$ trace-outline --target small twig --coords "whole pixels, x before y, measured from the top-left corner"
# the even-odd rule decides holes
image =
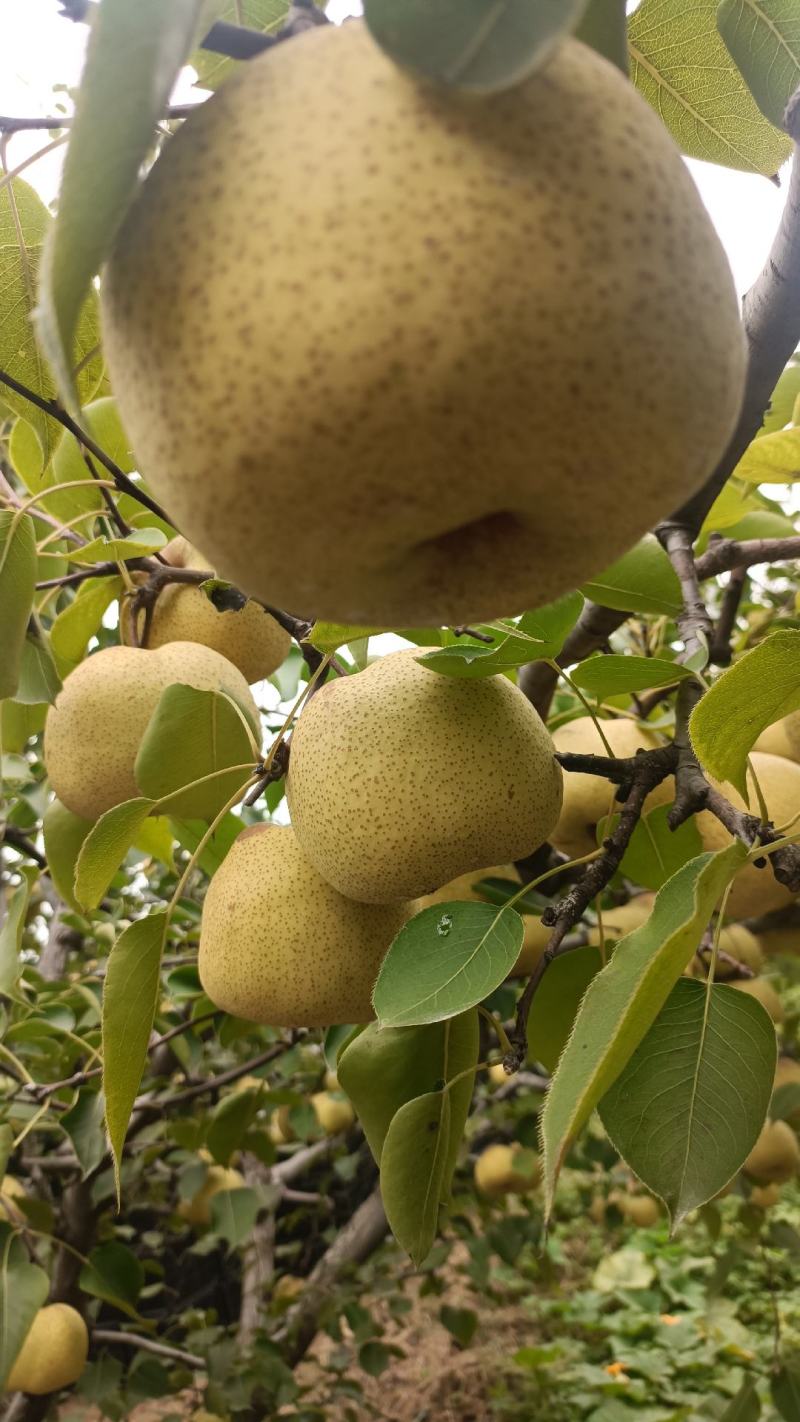
[[[737,567],[731,573],[723,595],[720,611],[709,648],[710,660],[718,666],[729,666],[733,655],[731,641],[735,629],[737,616],[747,579],[747,571],[745,567]]]
[[[699,579],[704,580],[724,572],[747,568],[759,564],[794,560],[800,557],[800,535],[777,539],[763,539],[739,541],[723,537],[712,535],[705,553],[697,559],[696,566]]]
[[[51,1083],[32,1084],[27,1087],[28,1094],[38,1100],[61,1090],[78,1087],[102,1075],[103,1067],[98,1067],[75,1072],[70,1077]],[[178,1036],[212,1020],[219,1013],[215,1010],[184,1022],[152,1040],[148,1046],[148,1054],[152,1054]]]
[[[128,1331],[92,1328],[92,1341],[129,1346],[180,1362],[193,1369],[207,1371],[206,1361],[199,1356],[143,1336]]]
[[[35,862],[42,870],[47,870],[47,861],[45,857],[22,831],[6,822],[0,829],[0,846],[4,843]]]
[[[659,524],[654,531],[669,558],[680,583],[683,605],[683,609],[677,620],[684,649],[681,661],[690,661],[700,649],[707,652],[713,632],[712,622],[700,592],[698,576],[694,558],[692,530],[689,526],[671,518]]]
[[[494,644],[495,638],[491,635],[482,632],[469,626],[461,625],[450,629],[456,637],[469,636],[480,642],[490,645]]]
[[[272,753],[270,766],[246,797],[243,803],[246,807],[255,804],[269,785],[284,778],[288,770],[291,746],[289,741],[281,741]]]
[[[68,115],[41,117],[16,117],[0,115],[0,133],[11,134],[19,132],[43,130],[52,131],[71,128],[74,122],[74,116]],[[187,118],[196,109],[202,107],[202,102],[190,104],[170,106],[163,117],[169,121]]]
[[[132,480],[122,470],[61,406],[57,401],[42,397],[0,368],[0,382],[54,419],[73,435],[79,443],[95,457],[111,475],[117,488],[122,492],[129,494],[157,517],[169,523],[170,519],[161,507]]]
[[[223,1087],[237,1080],[286,1052],[292,1042],[280,1041],[251,1059],[232,1068],[216,1076],[195,1084],[179,1092],[155,1097],[145,1096],[138,1099],[133,1106],[135,1111],[144,1110],[161,1112],[205,1094],[214,1094]]]
[[[579,881],[554,905],[549,906],[542,914],[542,925],[553,929],[542,958],[530,978],[518,1003],[514,1031],[510,1038],[512,1046],[503,1063],[508,1072],[517,1071],[527,1055],[527,1022],[535,994],[548,966],[562,950],[562,942],[593,899],[602,892],[618,869],[640,817],[644,803],[651,791],[675,770],[675,751],[673,745],[649,751],[642,751],[636,756],[632,781],[616,827],[610,837],[605,840],[601,855],[587,866]]]

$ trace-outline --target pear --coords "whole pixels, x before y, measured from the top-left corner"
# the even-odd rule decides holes
[[[89,1339],[86,1325],[80,1314],[70,1305],[63,1303],[54,1303],[41,1308],[36,1314],[6,1381],[6,1391],[42,1395],[57,1391],[74,1383],[80,1378],[87,1361]]]
[[[417,901],[414,911],[419,912],[435,904],[457,901],[493,902],[483,895],[477,887],[483,879],[496,878],[510,880],[519,888],[519,879],[516,869],[513,865],[491,867],[461,875],[433,893],[425,896]],[[518,958],[508,977],[513,978],[530,974],[541,958],[551,935],[551,930],[544,928],[539,917],[533,914],[521,913],[524,929],[523,944]]]
[[[606,941],[610,939],[619,940],[639,927],[650,917],[655,899],[655,893],[644,893],[635,896],[626,903],[602,911],[603,937]],[[599,946],[601,942],[600,924],[595,924],[588,928],[588,941],[590,945]]]
[[[764,956],[758,939],[743,923],[728,923],[722,926],[719,937],[719,950],[749,969],[757,976],[764,965]],[[719,955],[716,965],[715,981],[726,981],[734,977],[737,971],[732,963]],[[704,953],[702,967],[695,957],[685,975],[704,978],[708,975],[704,965],[710,961]],[[738,981],[730,985],[740,986],[741,982],[754,980],[748,979]],[[754,994],[759,995],[760,989]]]
[[[505,1085],[510,1079],[503,1066],[502,1061],[489,1066],[487,1075],[490,1083],[493,1087]]]
[[[497,1143],[489,1146],[482,1151],[475,1162],[474,1177],[476,1185],[481,1192],[491,1199],[514,1193],[527,1193],[536,1188],[541,1177],[541,1165],[533,1152],[523,1150],[518,1146]]]
[[[306,1287],[306,1280],[300,1277],[289,1274],[283,1274],[278,1278],[273,1287],[271,1293],[272,1302],[278,1306],[283,1312]]]
[[[242,67],[169,141],[122,226],[101,287],[104,344],[115,392],[143,474],[192,542],[205,549],[222,576],[270,604],[339,622],[403,628],[479,621],[541,605],[604,569],[701,483],[725,448],[739,411],[745,363],[738,305],[727,261],[696,188],[662,122],[616,67],[576,40],[566,39],[539,70],[506,92],[476,97],[418,80],[383,54],[360,21],[311,29]],[[287,537],[288,507],[303,509]]]
[[[162,694],[171,685],[181,683],[199,690],[223,691],[237,703],[255,731],[259,724],[259,713],[248,686],[240,671],[217,652],[196,642],[174,642],[154,651],[123,647],[109,647],[87,657],[66,678],[53,706],[48,709],[44,739],[44,757],[51,785],[59,800],[74,814],[94,821],[109,809],[140,794],[134,772],[136,756],[148,724]]]
[[[338,1077],[335,1071],[329,1069],[324,1072],[323,1084],[326,1091],[333,1092],[340,1090],[340,1085]]]
[[[778,1203],[781,1193],[780,1183],[774,1182],[765,1186],[754,1186],[751,1190],[749,1196],[749,1203],[759,1209],[766,1210],[771,1208]]]
[[[274,1145],[288,1144],[296,1140],[296,1134],[291,1124],[290,1117],[290,1107],[285,1104],[280,1106],[274,1111],[269,1123],[268,1130],[269,1136]]]
[[[744,1173],[762,1184],[782,1183],[792,1178],[800,1169],[800,1146],[794,1131],[783,1121],[767,1121],[743,1166]]]
[[[211,1165],[207,1171],[204,1183],[198,1192],[189,1200],[181,1201],[178,1206],[178,1214],[188,1223],[194,1226],[208,1226],[211,1221],[211,1202],[214,1196],[221,1192],[242,1189],[245,1185],[244,1177],[238,1170],[225,1168],[217,1165]]]
[[[198,966],[202,987],[216,1007],[242,1018],[267,1025],[316,1027],[369,1021],[374,1015],[370,998],[382,958],[409,914],[407,905],[377,906],[345,898],[323,880],[306,858],[290,826],[260,825],[243,830],[212,879],[203,906]]]
[[[318,1123],[327,1135],[336,1135],[350,1128],[355,1120],[355,1114],[349,1101],[328,1091],[311,1094],[310,1102]]]
[[[584,856],[597,848],[597,823],[621,808],[615,797],[616,788],[605,778],[580,772],[567,771],[564,775],[563,803],[558,822],[552,834],[552,843],[571,859]],[[581,716],[558,728],[553,734],[553,742],[557,752],[607,756],[608,752],[591,717]],[[602,729],[614,757],[632,757],[639,749],[654,749],[660,743],[630,720],[621,718],[602,721]],[[645,802],[644,814],[661,804],[670,803],[674,795],[674,783],[671,776],[652,791]]]
[[[761,977],[756,977],[752,979],[732,981],[729,986],[758,1000],[777,1026],[784,1022],[784,1009],[780,998],[772,983],[768,979]]]
[[[657,1200],[650,1194],[626,1194],[620,1193],[613,1198],[615,1203],[625,1219],[630,1223],[641,1228],[649,1228],[653,1226],[660,1220],[661,1210]]]
[[[219,611],[200,586],[183,583],[170,583],[162,588],[152,610],[147,636],[147,647],[152,650],[173,642],[195,642],[209,647],[223,655],[238,668],[249,684],[270,676],[285,660],[291,645],[291,637],[270,614],[255,601],[248,600],[241,609]],[[210,570],[210,562],[179,537],[163,549],[163,557],[175,566]],[[121,604],[120,633],[123,643],[138,644],[142,639],[145,619],[143,609],[137,616],[135,629],[131,599],[127,598]]]
[[[18,1215],[18,1201],[25,1199],[27,1192],[22,1182],[12,1175],[6,1174],[0,1184],[0,1218]]]
[[[762,751],[753,751],[749,757],[764,795],[770,817],[778,827],[787,823],[800,813],[800,764]],[[727,904],[727,914],[732,919],[753,918],[785,906],[793,901],[793,892],[778,882],[768,864],[759,869],[750,862],[736,874]],[[731,835],[710,811],[702,811],[695,820],[705,850],[719,850],[731,842]],[[733,786],[723,782],[720,788],[738,810],[747,810],[745,802]],[[750,795],[750,813],[758,813],[758,802],[749,770],[748,783]]]
[[[790,735],[788,722],[793,721],[793,717],[786,717],[781,720],[767,727],[759,736],[754,745],[753,749],[758,752],[764,752],[800,762],[800,736]]]
[[[383,903],[421,897],[460,875],[483,866],[523,858],[547,840],[560,810],[562,776],[545,726],[521,691],[502,675],[471,681],[441,676],[419,663],[420,648],[385,655],[362,672],[327,683],[307,702],[294,731],[286,794],[298,842],[319,873],[341,893],[366,902]]]

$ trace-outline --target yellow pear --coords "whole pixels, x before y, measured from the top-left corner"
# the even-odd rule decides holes
[[[6,1174],[0,1184],[0,1217],[19,1214],[17,1202],[26,1198],[27,1191],[22,1183],[14,1175]]]
[[[721,954],[725,954],[758,975],[763,967],[764,957],[758,938],[743,924],[729,923],[722,927],[719,937],[720,956],[716,960],[715,981],[726,981],[734,977],[738,969]],[[704,953],[702,965],[695,956],[685,975],[703,978],[707,977],[707,966],[710,962],[710,957]],[[739,986],[741,982],[737,981],[734,985]]]
[[[761,1184],[782,1183],[792,1178],[800,1169],[800,1146],[795,1134],[785,1121],[769,1121],[764,1126],[743,1167],[745,1173]]]
[[[800,765],[784,758],[758,751],[751,753],[750,760],[759,781],[771,819],[778,827],[792,820],[800,811]],[[736,876],[728,899],[726,912],[731,919],[753,918],[788,905],[794,898],[790,890],[778,882],[768,864],[759,870],[751,863],[742,868]],[[705,851],[721,849],[731,842],[731,836],[718,819],[708,811],[703,811],[695,820]],[[744,800],[732,786],[726,783],[719,787],[737,809],[747,810]],[[750,794],[750,813],[758,814],[758,801],[749,771],[748,782]]]
[[[738,416],[745,363],[738,306],[728,264],[697,190],[663,124],[617,68],[575,40],[564,40],[541,69],[506,92],[476,97],[422,82],[387,58],[359,21],[315,28],[247,64],[185,123],[155,164],[120,232],[102,287],[104,343],[116,396],[145,477],[190,539],[206,550],[223,576],[271,604],[338,622],[410,627],[483,620],[541,605],[603,569],[697,487],[717,462]],[[286,533],[289,507],[303,510]]]
[[[756,752],[764,752],[794,760],[800,760],[800,744],[796,744],[795,736],[790,737],[788,723],[793,718],[787,717],[765,728],[757,739],[753,748]]]
[[[774,1085],[775,1090],[782,1086],[800,1083],[800,1061],[786,1056],[780,1056],[777,1061]]]
[[[622,808],[615,798],[616,788],[605,778],[580,772],[566,771],[564,775],[563,803],[558,822],[551,836],[553,844],[570,858],[579,858],[597,848],[597,822]],[[557,752],[607,756],[608,752],[591,717],[581,716],[558,728],[553,734],[553,742]],[[653,749],[660,743],[627,718],[602,721],[602,729],[614,757],[633,757],[639,749]],[[645,814],[660,804],[670,803],[674,796],[674,783],[671,776],[652,791],[645,803]]]
[[[6,1391],[11,1392],[18,1391],[35,1395],[45,1395],[73,1384],[80,1378],[87,1361],[89,1339],[86,1325],[80,1314],[67,1303],[54,1303],[41,1308],[36,1314],[6,1381]]]
[[[210,882],[203,908],[198,965],[202,987],[216,1007],[247,1020],[275,1026],[323,1026],[370,1021],[374,1015],[370,998],[382,959],[408,915],[408,906],[364,904],[344,897],[329,885],[306,859],[291,827],[259,824],[241,833]]]
[[[488,1069],[488,1079],[492,1086],[500,1086],[506,1084],[510,1079],[503,1066],[501,1061],[491,1065]]]
[[[250,600],[239,610],[218,610],[200,586],[182,583],[170,583],[161,589],[152,611],[147,636],[147,647],[152,650],[173,642],[195,642],[209,647],[223,655],[238,668],[248,683],[256,682],[271,675],[285,659],[291,647],[291,637],[270,614],[255,601]],[[182,539],[174,539],[163,551],[165,558],[175,566],[210,570],[210,562]],[[143,635],[145,618],[143,609],[138,613],[135,632],[131,597],[121,603],[120,632],[122,641],[128,644],[140,644]]]
[[[603,936],[605,940],[622,938],[640,926],[649,918],[655,899],[655,893],[644,893],[636,896],[624,904],[603,910],[602,915]],[[599,947],[601,939],[599,924],[589,926],[588,932],[588,943]]]
[[[660,1219],[661,1211],[658,1201],[650,1194],[625,1194],[620,1192],[614,1197],[614,1202],[626,1220],[630,1223],[641,1228],[648,1228],[654,1226]]]
[[[238,1170],[212,1165],[208,1168],[204,1183],[198,1192],[189,1200],[181,1201],[178,1206],[178,1214],[188,1223],[194,1226],[208,1226],[211,1221],[211,1202],[214,1196],[223,1191],[233,1191],[243,1188],[245,1184],[244,1178]]]
[[[560,810],[562,777],[547,729],[521,691],[504,676],[469,681],[440,675],[419,663],[420,648],[385,655],[362,672],[329,682],[306,703],[293,735],[286,795],[299,843],[320,874],[342,894],[375,904],[420,897],[468,871],[525,857],[547,840]]]
[[[51,785],[59,800],[75,814],[94,821],[111,807],[141,794],[133,774],[136,756],[151,716],[166,688],[179,683],[201,690],[223,691],[237,703],[254,729],[259,726],[259,714],[248,685],[239,670],[217,652],[196,642],[173,642],[161,649],[147,650],[115,646],[90,655],[67,676],[53,706],[48,709],[44,739],[44,757]]]
[[[754,1186],[751,1190],[749,1196],[749,1203],[762,1210],[766,1210],[778,1203],[781,1193],[780,1184],[774,1182],[765,1186]]]
[[[416,913],[435,904],[457,901],[489,902],[479,890],[478,886],[482,880],[492,878],[510,880],[519,888],[519,878],[514,864],[491,867],[461,875],[433,893],[418,900],[415,905]],[[539,917],[535,915],[522,913],[524,932],[522,948],[509,977],[524,976],[533,971],[547,946],[552,930],[544,928]]]
[[[296,1134],[291,1124],[290,1117],[290,1106],[281,1104],[273,1113],[269,1123],[268,1133],[274,1145],[288,1144],[296,1140]]]
[[[327,1135],[334,1135],[346,1130],[355,1122],[355,1114],[350,1101],[343,1097],[338,1097],[327,1091],[312,1094],[310,1101],[318,1122]]]
[[[491,1198],[513,1193],[526,1193],[535,1189],[541,1177],[541,1167],[538,1159],[531,1170],[527,1170],[527,1157],[533,1157],[533,1152],[525,1152],[525,1168],[521,1168],[518,1161],[522,1147],[498,1143],[489,1146],[482,1151],[475,1162],[474,1173],[475,1184],[481,1192]]]
[[[768,979],[761,977],[756,977],[752,979],[732,981],[729,986],[758,1000],[768,1013],[777,1026],[784,1022],[784,1009],[780,998],[772,983]]]

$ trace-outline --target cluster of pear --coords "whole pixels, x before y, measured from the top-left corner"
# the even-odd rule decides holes
[[[136,756],[149,722],[163,692],[173,684],[224,692],[239,706],[260,741],[260,718],[249,684],[269,676],[283,662],[291,644],[288,633],[253,600],[239,610],[219,612],[199,586],[180,582],[163,587],[153,608],[146,649],[131,644],[134,620],[130,599],[123,601],[120,618],[122,645],[108,647],[86,658],[66,678],[54,705],[47,713],[43,752],[52,788],[60,801],[75,814],[91,822],[116,805],[141,794],[135,775]],[[163,555],[176,567],[207,568],[207,561],[179,537],[167,545]]]
[[[101,287],[104,345],[120,410],[145,478],[193,541],[209,551],[223,576],[267,603],[336,622],[401,628],[483,621],[541,605],[597,573],[693,491],[718,461],[739,412],[745,361],[738,306],[726,258],[676,146],[659,118],[614,65],[571,37],[563,40],[542,68],[505,92],[475,96],[419,80],[377,48],[363,23],[314,28],[241,67],[165,146],[122,226]],[[291,509],[303,509],[286,536]]]
[[[548,839],[560,812],[562,777],[547,730],[523,694],[504,676],[472,681],[442,677],[421,665],[417,648],[386,655],[362,672],[327,683],[307,703],[294,730],[286,791],[293,827],[262,825],[243,831],[212,880],[204,903],[198,967],[203,988],[216,1005],[238,1016],[272,1025],[313,1027],[372,1019],[371,992],[385,951],[401,927],[418,908],[445,897],[468,897],[485,864],[506,865],[531,853]],[[522,954],[527,964],[542,936],[533,930]],[[306,971],[311,942],[315,972]]]

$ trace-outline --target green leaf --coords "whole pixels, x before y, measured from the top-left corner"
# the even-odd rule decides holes
[[[103,1092],[84,1087],[80,1092],[73,1106],[60,1117],[60,1124],[71,1140],[82,1170],[83,1180],[96,1169],[105,1157],[106,1143],[104,1123],[105,1110]]]
[[[216,19],[265,34],[269,34],[282,26],[289,14],[291,0],[229,0],[228,4],[223,1],[214,5],[214,14]],[[197,86],[207,90],[216,90],[237,67],[237,62],[216,53],[201,48],[192,52],[187,62],[197,73]]]
[[[320,651],[326,654],[333,653],[348,643],[384,633],[391,630],[384,627],[369,627],[332,623],[320,621],[315,622],[306,640]]]
[[[222,1098],[211,1113],[206,1134],[206,1144],[215,1161],[224,1166],[228,1166],[234,1154],[241,1146],[244,1138],[258,1111],[262,1095],[261,1090],[239,1090]]]
[[[361,1029],[353,1024],[338,1024],[326,1029],[323,1045],[323,1054],[326,1066],[329,1071],[336,1073],[338,1069],[338,1061],[350,1039],[359,1033]]]
[[[148,556],[162,549],[167,541],[165,535],[159,528],[146,527],[124,537],[110,538],[99,537],[81,547],[71,550],[70,557],[71,561],[83,566],[92,566],[97,563],[109,561],[123,561],[142,556]]]
[[[540,1063],[548,1073],[553,1074],[572,1030],[582,1000],[588,987],[603,965],[599,949],[588,944],[555,958],[547,968],[535,993],[527,1027],[530,1060]]]
[[[68,431],[63,431],[50,464],[43,471],[31,462],[27,448],[20,448],[20,432],[16,428],[12,440],[12,456],[22,477],[32,492],[39,492],[53,485],[88,479],[89,472],[77,439]],[[109,457],[127,474],[133,473],[135,466],[129,441],[122,427],[115,399],[105,396],[86,404],[81,414],[80,424]],[[63,489],[48,495],[42,501],[41,506],[54,516],[66,521],[80,514],[101,513],[105,507],[102,492],[85,484],[82,488]],[[80,531],[88,538],[93,522],[88,517],[80,526]],[[138,506],[139,512],[152,522],[152,514]],[[120,500],[115,500],[124,516],[130,518]],[[107,473],[94,459],[95,468],[100,475]],[[19,467],[24,458],[25,467]]]
[[[78,852],[74,888],[75,898],[84,909],[91,909],[98,906],[132,844],[141,826],[153,807],[154,801],[144,798],[137,798],[113,807],[100,817],[86,836]]]
[[[761,434],[767,434],[781,429],[792,422],[796,402],[800,396],[800,361],[793,359],[787,366],[780,377],[772,394],[769,408],[763,419]]]
[[[106,1122],[113,1154],[118,1195],[121,1157],[131,1111],[140,1085],[159,993],[161,960],[168,923],[166,912],[155,912],[127,927],[116,942],[109,957],[103,997],[102,1027],[103,1041],[103,1085],[106,1109]]]
[[[671,685],[693,674],[687,667],[665,659],[612,654],[592,657],[581,664],[572,674],[573,683],[589,695],[600,700],[645,689]]]
[[[4,1123],[0,1125],[0,1181],[6,1173],[9,1158],[13,1149],[14,1131],[9,1123]]]
[[[61,688],[61,681],[49,645],[49,641],[34,619],[31,623],[23,646],[20,668],[20,677],[15,699],[26,706],[46,703],[52,704]]]
[[[688,820],[674,832],[669,827],[667,822],[672,805],[661,805],[641,817],[634,830],[620,866],[620,871],[625,877],[647,889],[657,890],[683,866],[702,852],[702,842],[694,817]],[[598,826],[598,842],[602,844],[602,837],[611,833],[619,818],[615,815],[610,823],[603,821]]]
[[[77,816],[56,799],[52,799],[44,814],[43,821],[44,845],[50,876],[60,896],[68,906],[77,912],[81,912],[81,907],[75,895],[75,870],[80,850],[92,827],[92,822]]]
[[[138,1319],[137,1304],[145,1279],[143,1266],[132,1251],[117,1241],[110,1241],[96,1246],[89,1254],[88,1261],[81,1270],[79,1284],[82,1290],[112,1305],[134,1319]]]
[[[450,1136],[450,1104],[448,1091],[435,1091],[408,1102],[394,1116],[385,1139],[381,1159],[380,1183],[383,1202],[389,1224],[398,1242],[418,1268],[431,1250],[435,1238]]]
[[[760,1002],[734,989],[683,979],[676,983],[661,1011],[598,1109],[613,1146],[649,1189],[666,1202],[674,1228],[692,1211],[715,1197],[739,1171],[756,1142],[767,1115],[774,1078],[777,1052],[774,1024]]]
[[[568,1149],[595,1106],[609,1090],[644,1037],[697,948],[721,894],[746,859],[746,848],[737,842],[718,853],[701,855],[682,868],[659,892],[649,919],[620,942],[610,961],[589,986],[549,1090],[542,1118],[547,1209],[550,1214],[556,1181]]]
[[[408,1028],[383,1028],[371,1023],[351,1041],[340,1054],[336,1068],[341,1086],[353,1103],[374,1158],[379,1166],[388,1128],[399,1109],[409,1101],[430,1093],[439,1085],[467,1073],[450,1091],[450,1136],[442,1183],[443,1191],[448,1193],[471,1100],[479,1047],[479,1023],[477,1011],[473,1009],[446,1022]]]
[[[627,77],[629,70],[626,23],[626,0],[590,0],[582,19],[575,29],[575,37],[595,50],[617,66]]]
[[[391,1363],[393,1355],[392,1351],[384,1344],[378,1340],[370,1339],[360,1346],[358,1356],[359,1365],[369,1376],[376,1377],[380,1376]]]
[[[34,525],[29,515],[6,509],[0,509],[0,605],[4,611],[0,623],[0,699],[14,697],[19,683],[21,662],[29,620],[32,612],[37,574],[37,558]]]
[[[667,555],[655,535],[649,534],[604,572],[581,587],[585,596],[602,605],[616,610],[674,617],[682,610],[680,584]]]
[[[183,685],[172,685],[163,692],[140,745],[135,764],[136,781],[144,793],[158,800],[169,798],[164,807],[169,813],[190,819],[213,819],[239,787],[244,787],[254,767],[256,758],[250,732],[242,712],[226,693],[199,690]],[[194,783],[228,767],[242,767],[225,774],[218,774],[203,784]]]
[[[7,1377],[37,1313],[46,1301],[49,1289],[49,1278],[43,1269],[29,1262],[26,1250],[20,1239],[11,1239],[5,1231],[0,1237],[2,1251],[2,1264],[0,1268],[0,1391],[4,1388]]]
[[[83,658],[90,640],[99,630],[105,612],[109,605],[119,597],[123,587],[122,579],[114,577],[101,577],[88,580],[78,588],[76,596],[56,617],[50,629],[50,644],[62,676],[67,675]]]
[[[199,867],[210,877],[217,870],[242,830],[242,821],[230,812],[221,822],[205,845],[198,861]],[[179,844],[191,854],[195,854],[203,837],[207,832],[208,826],[204,821],[192,820],[171,819],[172,828]]]
[[[772,1120],[786,1120],[790,1122],[800,1120],[800,1082],[790,1082],[781,1086],[774,1091],[770,1103],[769,1114]]]
[[[412,918],[395,938],[381,966],[374,992],[373,1003],[381,1027],[413,1026],[442,1021],[476,1005],[504,981],[519,955],[524,935],[523,921],[513,909],[472,902],[456,902],[433,905]]]
[[[754,484],[773,483],[792,483],[800,477],[800,428],[794,427],[756,437],[734,470],[734,476]]]
[[[746,81],[750,91],[764,116],[778,128],[782,128],[787,103],[800,84],[800,30],[796,0],[722,0],[717,13],[717,22],[720,33],[732,57]]]
[[[47,400],[57,395],[55,383],[37,345],[32,318],[35,306],[43,246],[52,218],[47,208],[33,188],[19,178],[0,187],[0,367],[37,395]],[[81,401],[90,400],[102,376],[103,364],[99,351],[100,337],[96,295],[86,286],[75,312],[74,365],[82,367],[76,381]],[[35,436],[36,469],[39,473],[49,462],[61,434],[61,425],[23,397],[2,386],[3,403],[22,417]]]
[[[232,1248],[238,1247],[251,1237],[260,1207],[260,1201],[256,1192],[249,1188],[242,1188],[231,1191],[220,1191],[213,1195],[210,1203],[211,1225],[212,1233],[226,1240]]]
[[[364,17],[373,37],[395,62],[418,72],[427,79],[472,92],[489,93],[511,87],[543,64],[557,43],[568,33],[584,10],[586,0],[539,0],[532,6],[529,0],[502,0],[498,5],[485,0],[408,0],[400,7],[395,0],[365,0]]]
[[[22,881],[13,891],[6,904],[5,918],[0,929],[0,994],[13,994],[21,969],[19,955],[21,947],[27,909],[33,885],[38,878],[40,872],[39,868],[27,868],[20,870]]]
[[[439,1317],[443,1325],[463,1348],[469,1347],[477,1329],[479,1320],[477,1314],[469,1309],[455,1307],[445,1304],[440,1308]]]
[[[659,115],[686,155],[741,170],[773,176],[791,154],[791,142],[763,117],[718,32],[716,20],[719,0],[644,0],[627,22],[632,81]]]
[[[796,1363],[783,1363],[778,1372],[774,1374],[771,1380],[771,1392],[772,1400],[781,1417],[787,1422],[796,1422],[800,1415],[800,1365]]]
[[[568,635],[576,623],[585,602],[581,593],[573,592],[544,607],[523,615],[517,623],[501,621],[485,625],[481,630],[495,637],[495,645],[479,644],[463,639],[442,649],[430,652],[416,659],[422,664],[440,674],[462,678],[481,678],[507,672],[534,660],[551,659],[559,654]]]
[[[173,845],[174,841],[170,820],[162,816],[149,816],[141,825],[136,834],[133,842],[135,847],[151,858],[157,859],[168,867],[174,869]]]
[[[696,705],[689,723],[692,744],[705,769],[719,780],[729,781],[746,797],[746,763],[748,754],[761,732],[790,712],[800,708],[800,630],[786,629],[773,633],[722,674]]]
[[[202,0],[174,0],[166,7],[161,0],[104,0],[93,19],[59,196],[58,215],[45,249],[36,325],[40,343],[51,365],[63,398],[74,405],[74,339],[79,313],[92,280],[105,261],[135,191],[139,170],[152,144],[156,123],[163,113],[178,71],[191,50],[202,11]]]
[[[18,702],[6,700],[0,703],[0,744],[6,752],[19,753],[23,751],[29,740],[43,729],[47,709],[45,705],[28,706]]]
[[[761,1415],[761,1405],[758,1395],[755,1379],[747,1378],[743,1384],[740,1390],[720,1418],[720,1422],[757,1422]]]

